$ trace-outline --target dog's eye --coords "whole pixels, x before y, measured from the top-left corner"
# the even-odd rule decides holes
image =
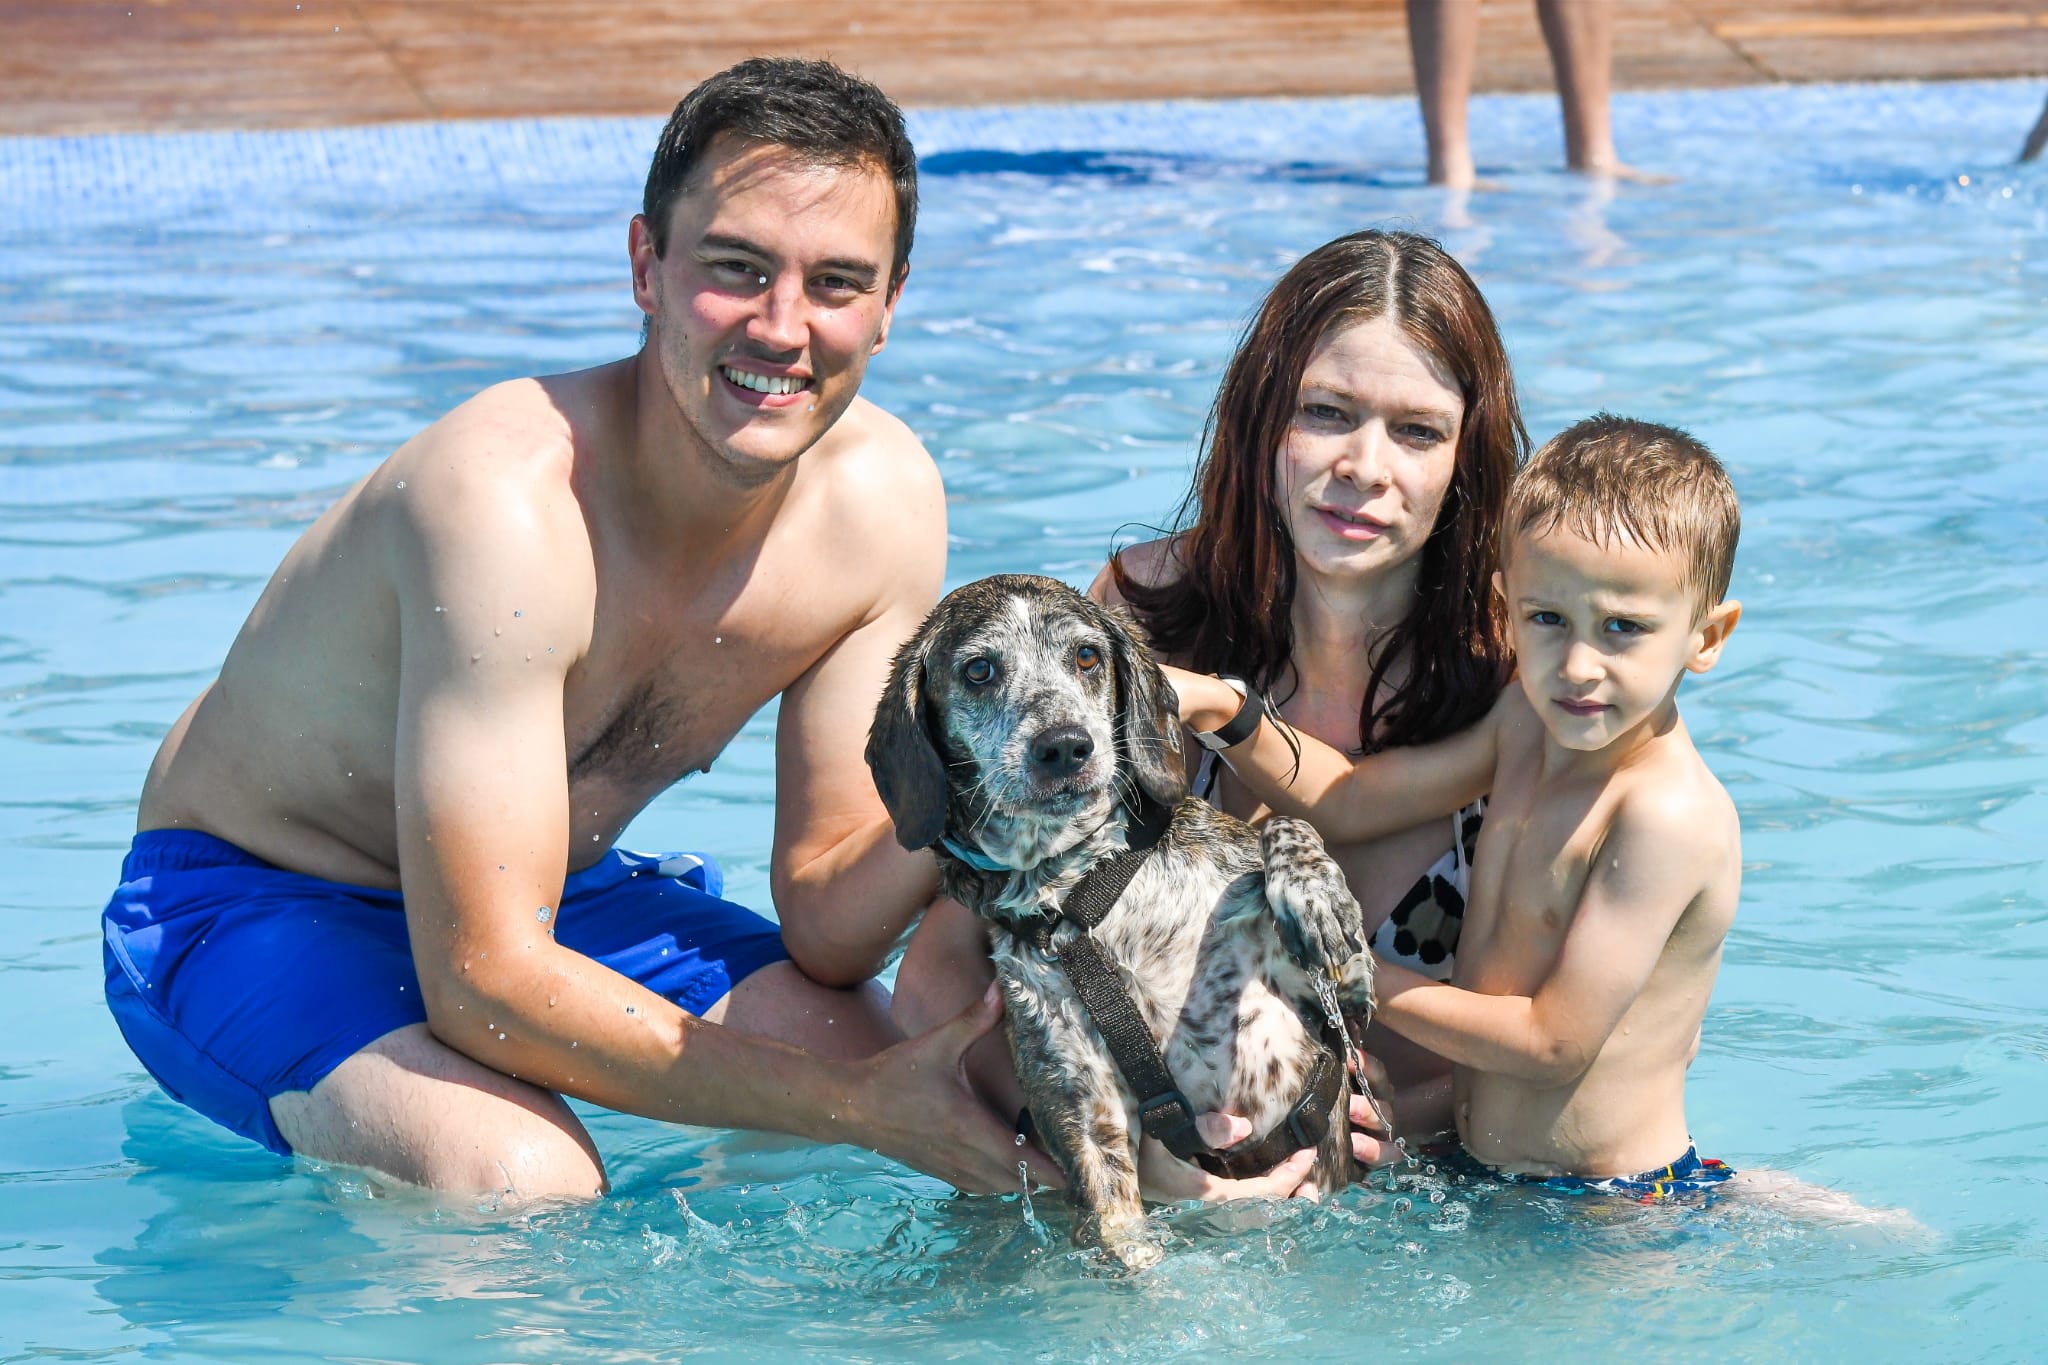
[[[1101,659],[1099,651],[1094,646],[1082,645],[1076,649],[1074,656],[1075,667],[1082,672],[1091,672],[1099,666]]]
[[[992,662],[984,657],[978,657],[968,661],[962,673],[970,684],[976,686],[985,685],[993,679],[996,670]]]

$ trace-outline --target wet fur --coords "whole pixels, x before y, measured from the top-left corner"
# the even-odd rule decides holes
[[[1175,697],[1129,619],[1046,577],[1004,574],[950,593],[897,656],[871,732],[866,755],[905,848],[935,847],[943,889],[987,923],[1012,1052],[1041,1140],[1066,1174],[1076,1244],[1102,1246],[1126,1266],[1146,1266],[1161,1254],[1146,1234],[1134,1160],[1141,1131],[1138,1106],[1064,971],[1011,930],[1031,927],[1097,862],[1125,848],[1128,810],[1140,791],[1178,813],[1173,825],[1094,936],[1146,1021],[1172,1074],[1196,1112],[1229,1110],[1247,1117],[1258,1140],[1282,1121],[1302,1091],[1316,1043],[1303,1018],[1320,1019],[1310,972],[1332,974],[1355,1037],[1372,1015],[1372,978],[1358,906],[1312,829],[1299,821],[1272,819],[1263,834],[1189,796]],[[1338,1097],[1311,1176],[1326,1191],[1349,1180],[1348,1082]],[[1034,772],[1030,749],[1040,737],[1080,729],[1094,751],[1069,781]],[[981,872],[940,845],[942,836],[977,848],[1015,871]],[[977,687],[966,669],[985,658],[995,675]],[[1083,647],[1096,651],[1094,668],[1076,662]]]

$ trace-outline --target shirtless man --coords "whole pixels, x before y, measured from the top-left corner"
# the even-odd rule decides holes
[[[601,1158],[561,1095],[674,1122],[777,1130],[873,1148],[969,1189],[1015,1188],[1020,1154],[1011,1133],[968,1093],[958,1058],[997,1018],[990,999],[925,1037],[902,1043],[870,978],[936,888],[931,860],[898,849],[861,754],[890,656],[938,596],[946,546],[937,470],[909,429],[856,394],[869,358],[882,350],[907,269],[916,205],[915,163],[898,110],[875,88],[824,63],[752,60],[711,78],[681,102],[662,136],[629,242],[633,290],[648,326],[639,354],[586,372],[506,383],[475,396],[407,443],[316,521],[277,570],[211,684],[169,731],[142,791],[137,838],[105,917],[108,1000],[131,1047],[174,1097],[264,1145],[448,1190],[591,1196],[606,1187]],[[678,778],[707,768],[750,715],[780,694],[772,883],[782,929],[720,898],[716,868],[690,857],[639,860],[610,846],[635,813]]]

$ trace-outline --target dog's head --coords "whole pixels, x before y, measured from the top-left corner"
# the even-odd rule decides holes
[[[904,848],[927,848],[949,833],[1008,867],[1026,867],[1064,850],[1109,814],[1119,798],[1134,805],[1139,792],[1171,808],[1188,794],[1176,698],[1126,613],[1102,607],[1054,578],[1004,574],[965,585],[944,598],[897,655],[870,732],[866,758]]]

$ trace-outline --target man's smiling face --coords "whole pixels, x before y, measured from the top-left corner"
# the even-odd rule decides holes
[[[818,163],[780,146],[719,138],[674,204],[665,253],[656,257],[645,219],[635,218],[631,241],[636,299],[650,318],[649,344],[683,420],[711,454],[747,483],[771,478],[815,443],[854,400],[868,361],[884,344],[897,293],[891,287],[896,205],[891,180],[879,165]]]

